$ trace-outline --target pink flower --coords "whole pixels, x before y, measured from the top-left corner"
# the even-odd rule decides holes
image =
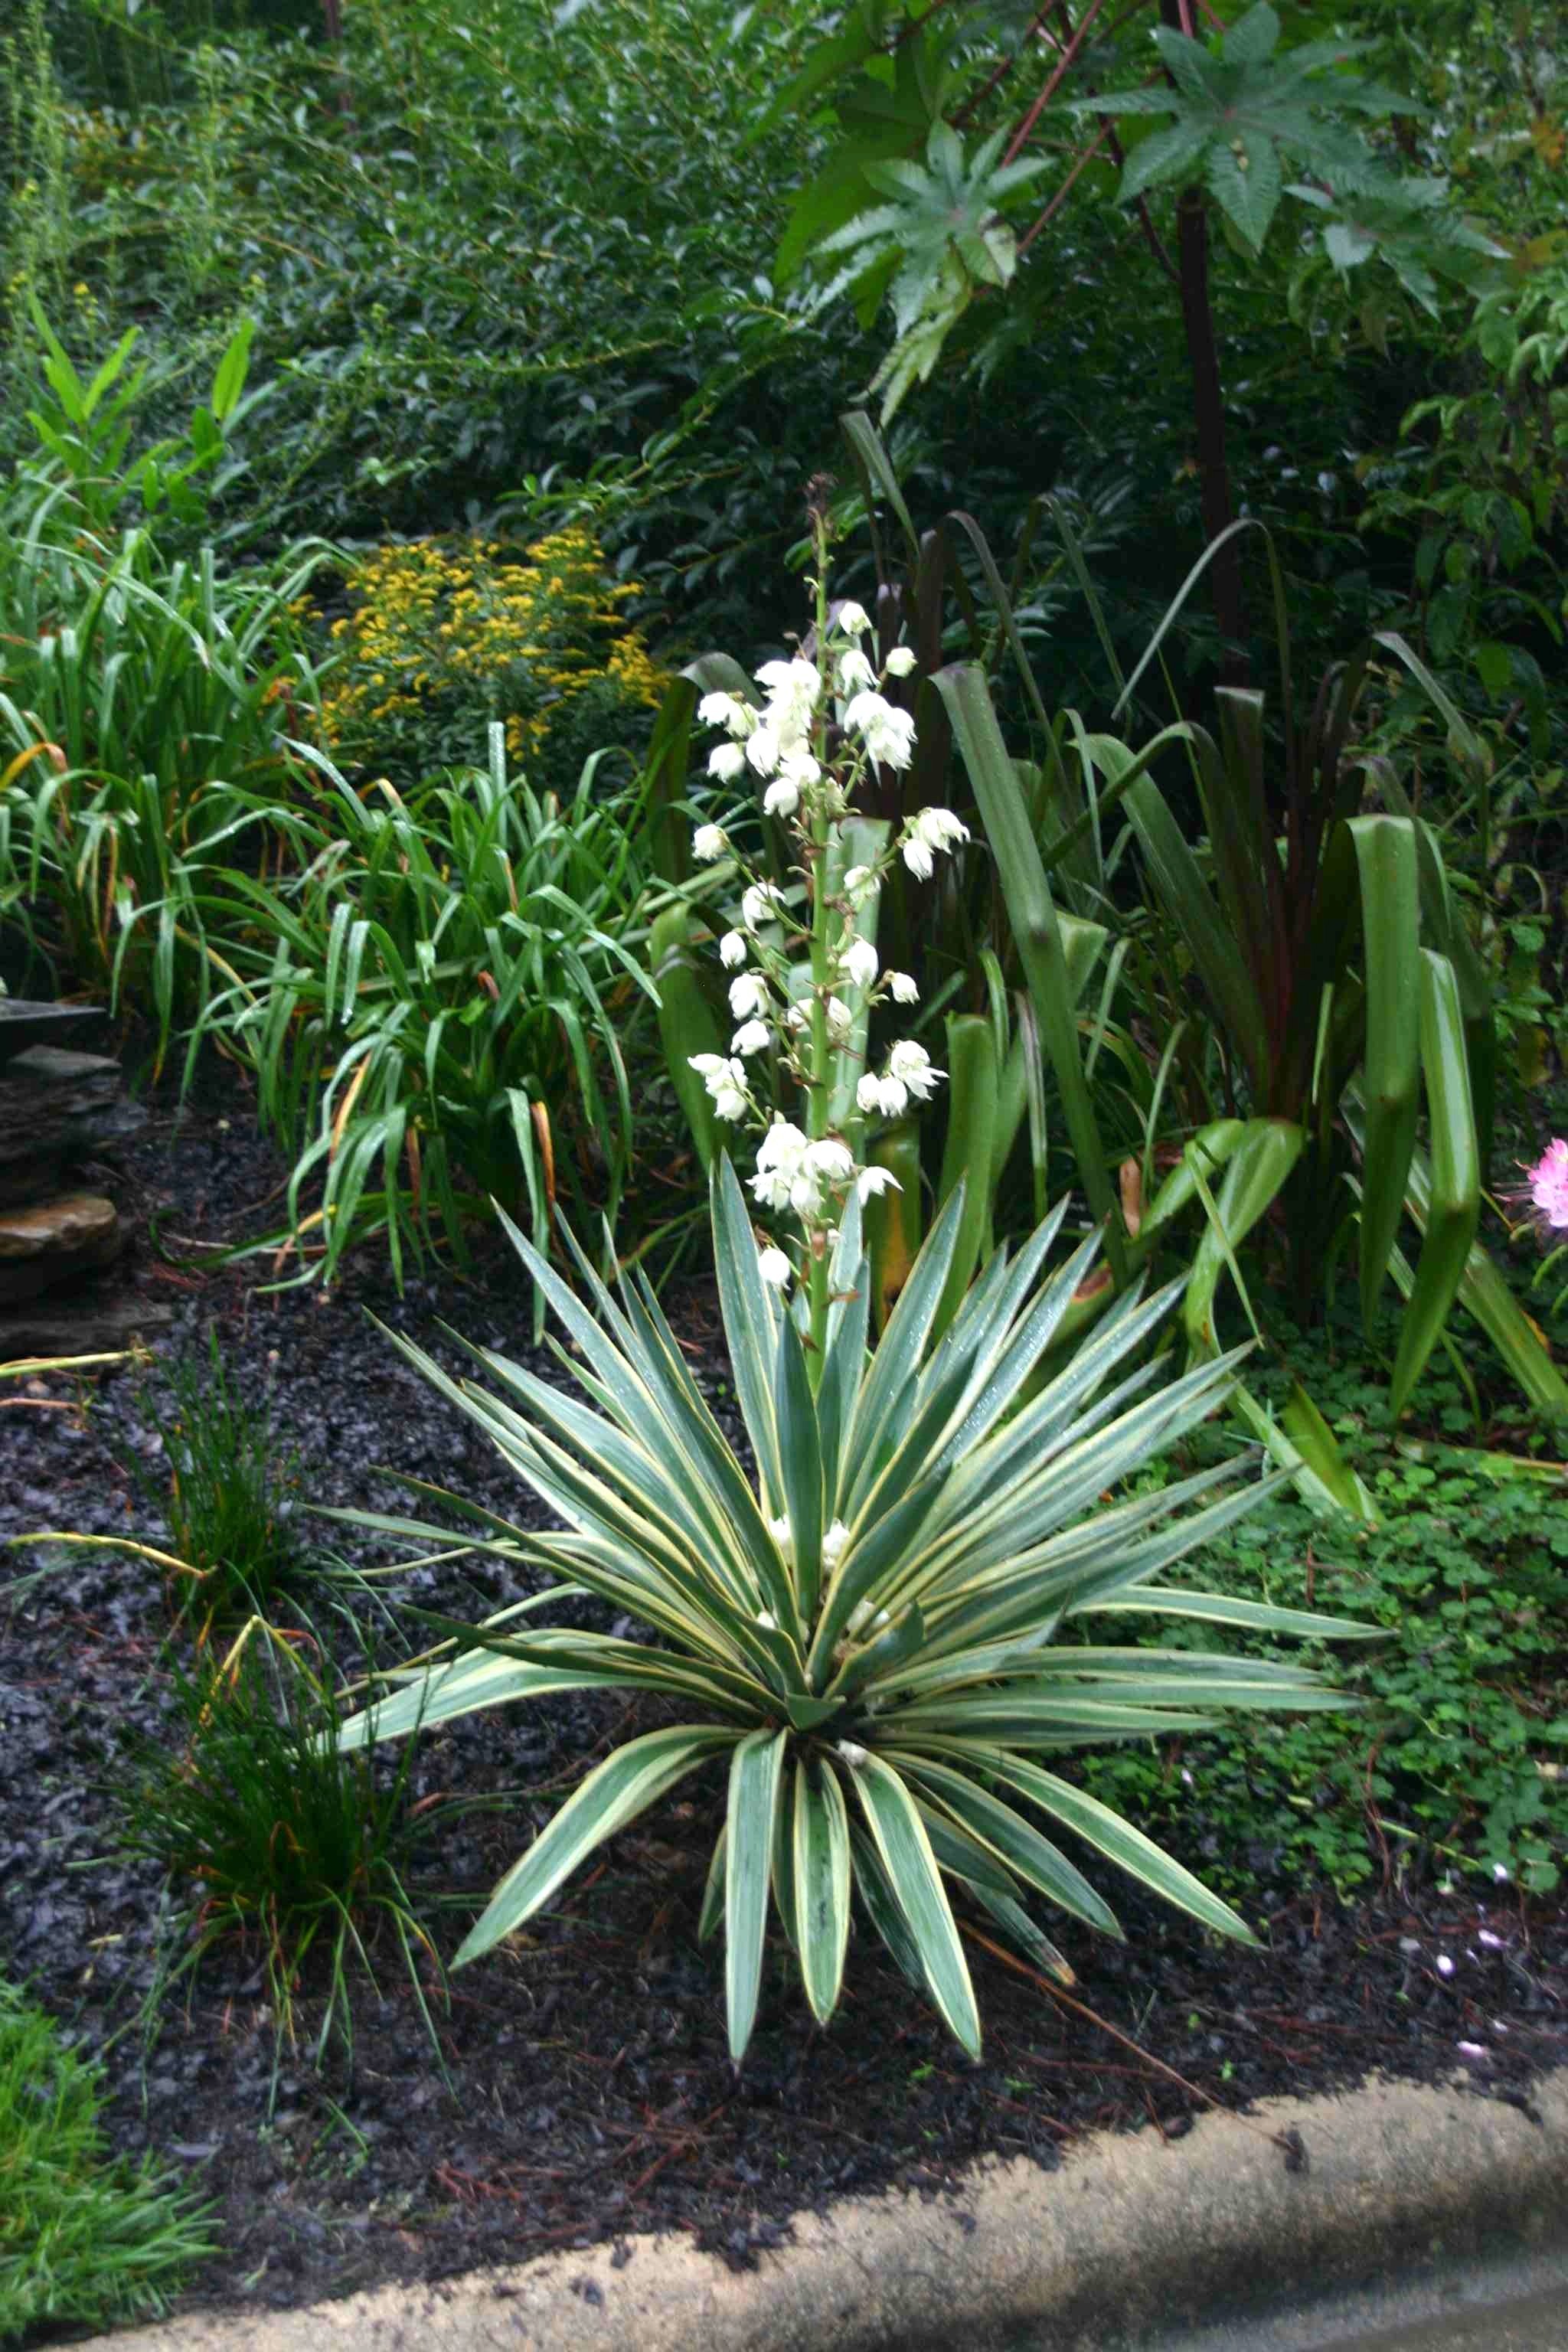
[[[1545,1225],[1553,1230],[1568,1230],[1568,1139],[1552,1139],[1539,1161],[1526,1171],[1531,1203]]]

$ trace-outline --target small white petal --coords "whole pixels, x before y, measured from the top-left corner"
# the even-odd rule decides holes
[[[822,1558],[824,1566],[831,1569],[837,1567],[843,1556],[849,1541],[849,1531],[847,1525],[840,1519],[835,1518],[822,1537]]]
[[[875,945],[869,940],[858,938],[851,942],[843,957],[844,969],[850,982],[858,988],[868,988],[875,982],[879,969],[879,959]]]

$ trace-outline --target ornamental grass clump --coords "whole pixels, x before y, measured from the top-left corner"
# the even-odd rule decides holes
[[[1037,1897],[1075,1921],[1119,1935],[1113,1911],[1057,1838],[1063,1830],[1221,1934],[1247,1938],[1246,1924],[1173,1858],[1056,1768],[1077,1746],[1209,1728],[1235,1710],[1340,1705],[1317,1674],[1295,1664],[1117,1642],[1159,1616],[1321,1638],[1359,1632],[1352,1623],[1163,1583],[1163,1573],[1268,1492],[1246,1454],[1107,1506],[1105,1497],[1213,1413],[1233,1382],[1234,1357],[1163,1382],[1150,1344],[1178,1293],[1128,1290],[1071,1350],[1063,1324],[1097,1255],[1092,1233],[1047,1270],[1066,1218],[1060,1206],[1015,1255],[996,1254],[956,1302],[947,1296],[964,1203],[961,1186],[935,1223],[872,1355],[861,1202],[888,1180],[857,1149],[863,1114],[927,1098],[942,1076],[912,1043],[894,1043],[855,1074],[869,1004],[909,1001],[910,983],[879,967],[872,934],[879,886],[896,856],[917,869],[963,838],[951,813],[927,809],[852,866],[844,859],[857,788],[874,765],[903,766],[914,730],[881,691],[900,656],[871,673],[858,607],[830,608],[821,583],[809,649],[759,672],[765,698],[710,697],[701,714],[723,734],[709,765],[721,782],[752,775],[794,845],[789,888],[745,876],[741,924],[722,940],[737,1034],[704,1075],[721,1118],[760,1139],[748,1197],[728,1156],[715,1160],[711,1209],[717,1283],[750,1464],[719,1428],[647,1281],[634,1270],[613,1295],[574,1244],[583,1296],[519,1234],[513,1242],[566,1332],[576,1395],[490,1349],[474,1351],[494,1385],[454,1381],[416,1348],[396,1343],[484,1432],[563,1527],[545,1535],[496,1528],[489,1546],[647,1628],[647,1641],[520,1623],[516,1607],[472,1628],[435,1621],[450,1645],[344,1727],[344,1742],[392,1737],[516,1699],[591,1685],[652,1693],[680,1709],[599,1763],[500,1881],[457,1957],[472,1960],[538,1912],[597,1846],[691,1775],[721,1763],[728,1783],[700,1926],[724,1929],[730,2045],[739,2061],[756,2017],[770,1912],[777,1914],[814,2015],[826,2022],[838,2002],[856,1905],[972,2053],[981,2030],[953,1896],[984,1914],[1036,1966],[1071,1973],[1026,1906]],[[757,1075],[766,1055],[799,1095],[795,1118],[765,1099]],[[694,845],[708,858],[731,846],[710,824]]]

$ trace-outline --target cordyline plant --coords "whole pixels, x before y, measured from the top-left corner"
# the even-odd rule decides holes
[[[1038,1966],[1069,1980],[1070,1969],[1025,1907],[1031,1895],[1112,1935],[1115,1915],[1055,1837],[1061,1828],[1221,1934],[1247,1938],[1245,1923],[1142,1832],[1053,1769],[1062,1752],[1090,1743],[1208,1728],[1233,1710],[1340,1705],[1317,1675],[1292,1663],[1085,1639],[1077,1618],[1202,1620],[1256,1631],[1327,1637],[1360,1632],[1354,1624],[1161,1583],[1164,1570],[1242,1516],[1266,1490],[1245,1455],[1106,1507],[1102,1497],[1213,1412],[1233,1381],[1233,1357],[1159,1386],[1148,1343],[1178,1293],[1127,1290],[1075,1353],[1051,1350],[1097,1250],[1092,1234],[1048,1273],[1062,1207],[1013,1255],[997,1253],[942,1323],[965,1203],[957,1190],[928,1237],[873,1355],[867,1352],[869,1276],[860,1233],[867,1175],[835,1115],[837,1056],[867,997],[907,992],[865,945],[863,914],[892,855],[923,862],[956,837],[943,811],[918,814],[877,864],[829,889],[836,838],[868,762],[908,758],[910,724],[888,709],[858,645],[864,617],[819,589],[813,654],[763,668],[764,705],[724,697],[703,714],[724,730],[714,772],[754,772],[795,845],[805,912],[799,924],[754,882],[724,959],[738,973],[734,1049],[705,1075],[722,1118],[763,1128],[752,1193],[792,1234],[759,1235],[731,1159],[715,1160],[711,1210],[717,1282],[751,1469],[715,1422],[641,1273],[611,1293],[574,1244],[586,1302],[515,1230],[511,1238],[572,1342],[575,1396],[489,1349],[474,1352],[497,1386],[454,1382],[417,1349],[396,1343],[489,1436],[564,1528],[535,1536],[491,1521],[488,1544],[648,1628],[647,1642],[519,1622],[547,1593],[469,1628],[435,1621],[453,1646],[345,1726],[345,1743],[398,1735],[512,1700],[594,1685],[652,1692],[681,1711],[597,1765],[502,1879],[457,1958],[477,1958],[542,1907],[592,1851],[695,1771],[723,1759],[729,1796],[702,1904],[701,1932],[724,1925],[730,2045],[739,2061],[755,2021],[770,1906],[795,1951],[809,2006],[825,2021],[838,2001],[854,1901],[970,2052],[981,2032],[950,1884]],[[857,1109],[900,1110],[938,1081],[924,1055],[897,1045],[852,1089]],[[805,1095],[801,1125],[761,1108],[750,1072],[764,1048],[776,1051]],[[424,1538],[412,1521],[369,1523]]]

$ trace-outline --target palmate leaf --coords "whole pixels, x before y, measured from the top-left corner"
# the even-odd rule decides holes
[[[883,391],[882,422],[892,416],[912,382],[928,378],[950,331],[979,289],[1005,288],[1016,268],[1016,240],[1002,212],[1010,196],[1047,168],[1046,158],[1000,163],[1006,132],[998,131],[968,155],[959,132],[939,119],[929,132],[923,165],[900,157],[863,163],[862,179],[889,201],[861,211],[817,242],[815,254],[825,258],[851,254],[853,260],[826,289],[821,299],[827,303],[881,263],[893,265],[889,287],[896,339],[872,385]]]
[[[415,1612],[443,1646],[396,1675],[343,1729],[350,1746],[575,1688],[614,1686],[679,1709],[677,1725],[646,1731],[597,1765],[500,1881],[458,1956],[474,1960],[538,1911],[600,1844],[704,1766],[727,1760],[729,1791],[697,1923],[704,1937],[723,1929],[730,2048],[741,2059],[756,2017],[771,1909],[778,1914],[814,2014],[826,2021],[840,1998],[854,1903],[967,2050],[979,2050],[980,2024],[953,1902],[971,1905],[1043,1970],[1072,1973],[1031,1912],[1041,1902],[1096,1933],[1119,1933],[1113,1913],[1061,1839],[1106,1857],[1219,1934],[1246,1933],[1242,1923],[1173,1859],[1052,1767],[1077,1746],[1212,1728],[1239,1709],[1309,1710],[1342,1703],[1320,1674],[1289,1661],[1115,1640],[1123,1615],[1325,1641],[1361,1630],[1335,1618],[1160,1584],[1162,1574],[1268,1492],[1244,1456],[1107,1505],[1107,1496],[1226,1402],[1236,1360],[1208,1360],[1171,1380],[1150,1352],[1180,1295],[1128,1290],[1069,1355],[1058,1344],[1065,1314],[1094,1254],[1091,1234],[1052,1266],[1066,1219],[1060,1208],[1016,1255],[997,1254],[953,1306],[950,1280],[966,1210],[957,1185],[915,1263],[874,1357],[865,1353],[869,1273],[858,1213],[846,1213],[835,1252],[828,1369],[814,1399],[795,1328],[762,1285],[740,1182],[722,1157],[713,1172],[715,1244],[731,1364],[759,1489],[712,1418],[651,1292],[633,1277],[614,1295],[570,1243],[591,1308],[515,1229],[514,1245],[575,1346],[576,1398],[492,1351],[473,1350],[479,1378],[460,1383],[405,1340],[401,1349],[477,1426],[564,1528],[540,1535],[472,1511],[468,1539],[558,1582],[474,1627]],[[647,1630],[640,1640],[536,1622],[555,1593],[585,1592]],[[416,1520],[369,1515],[366,1523],[440,1551],[464,1543]],[[1059,1629],[1099,1612],[1100,1638],[1085,1644]],[[843,1529],[825,1564],[824,1529]]]
[[[1398,184],[1381,165],[1373,149],[1337,120],[1343,115],[1424,111],[1418,102],[1345,69],[1366,45],[1331,39],[1280,48],[1279,16],[1265,2],[1249,9],[1212,45],[1162,25],[1152,36],[1167,79],[1163,84],[1062,101],[1061,111],[1132,118],[1170,114],[1175,121],[1143,138],[1130,140],[1118,195],[1129,204],[1154,187],[1202,181],[1247,247],[1258,253],[1279,208],[1284,183],[1282,158],[1333,186],[1336,203],[1347,190],[1380,189],[1387,204]]]

